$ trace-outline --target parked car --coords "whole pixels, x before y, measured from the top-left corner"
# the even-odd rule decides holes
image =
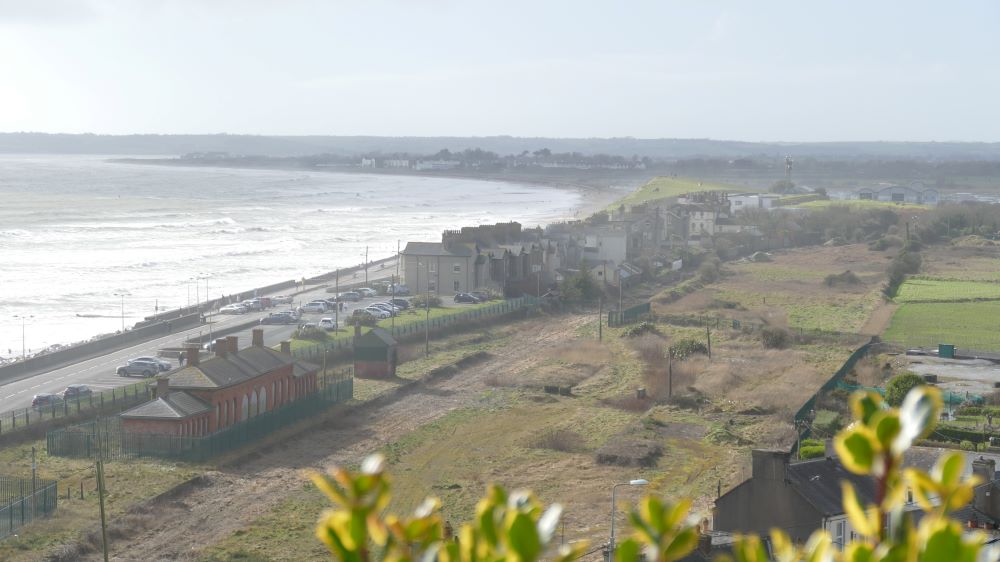
[[[168,371],[172,368],[172,364],[169,362],[156,357],[148,356],[144,356],[131,359],[126,362],[130,363],[136,361],[141,361],[155,363],[159,366],[159,370],[163,372]]]
[[[411,304],[408,300],[399,298],[389,300],[388,302],[404,310],[411,308]]]
[[[454,298],[454,302],[459,303],[478,303],[482,301],[473,295],[469,293],[457,293]]]
[[[250,311],[259,311],[263,309],[263,304],[259,298],[245,300],[240,303],[244,306]]]
[[[366,312],[379,319],[389,318],[392,314],[388,311],[374,306],[370,306],[363,309]]]
[[[362,299],[362,295],[360,293],[353,291],[349,291],[340,293],[337,297],[338,301],[354,302],[358,302]]]
[[[231,304],[220,308],[219,312],[222,314],[244,314],[249,311],[247,307],[242,304]]]
[[[333,318],[322,318],[318,324],[318,327],[327,331],[335,331],[338,329],[337,324]]]
[[[70,384],[63,392],[63,398],[66,400],[79,400],[92,394],[94,392],[87,385],[81,384]]]
[[[272,303],[276,305],[279,304],[290,304],[294,301],[292,296],[279,295],[281,296],[271,297]]]
[[[139,375],[145,377],[153,377],[159,370],[159,365],[156,363],[145,361],[131,361],[124,366],[118,367],[116,371],[119,376],[128,376]]]
[[[323,301],[312,301],[299,308],[300,312],[305,313],[325,313],[328,308],[327,304]]]
[[[260,319],[260,324],[293,324],[297,322],[297,317],[290,311],[282,311],[284,312],[271,313],[266,317]]]
[[[61,403],[62,399],[59,395],[50,393],[41,393],[33,396],[32,407],[40,409],[47,407],[53,407]]]
[[[472,291],[468,293],[476,298],[483,302],[493,299],[493,296],[486,292],[481,291]]]
[[[389,302],[376,302],[378,303],[373,303],[373,305],[390,311],[395,314],[397,314],[402,311],[402,308],[395,305]]]
[[[371,288],[360,288],[353,291],[365,298],[377,296],[378,292]]]
[[[393,294],[397,296],[404,295],[409,295],[410,291],[406,285],[400,284],[390,285],[388,293]]]
[[[273,299],[269,297],[259,297],[260,302],[262,307],[265,309],[275,306]]]

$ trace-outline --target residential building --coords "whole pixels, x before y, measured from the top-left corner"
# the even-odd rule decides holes
[[[449,170],[457,168],[461,166],[461,162],[457,161],[437,160],[431,160],[427,161],[423,160],[418,160],[412,168],[418,171],[431,170]]]
[[[782,196],[777,194],[755,193],[744,193],[740,194],[732,194],[728,197],[730,205],[729,212],[732,214],[749,209],[760,209],[769,210],[778,206],[777,201]]]
[[[250,347],[239,350],[237,336],[217,339],[214,346],[215,357],[202,361],[196,345],[186,352],[189,362],[182,369],[157,376],[156,399],[121,413],[122,426],[127,432],[189,436],[204,436],[290,403],[316,391],[318,366],[294,359],[290,353],[290,342],[283,342],[281,352],[264,346],[263,329],[257,328],[252,333],[253,341]]]
[[[912,182],[909,186],[897,185],[881,185],[873,187],[863,187],[851,194],[851,199],[931,205],[937,205],[940,201],[940,193],[935,189],[926,187],[920,182]]]
[[[403,281],[414,294],[431,293],[437,295],[445,295],[474,290],[481,285],[484,274],[475,269],[477,262],[477,255],[475,249],[465,244],[445,244],[441,242],[409,242],[401,253]]]

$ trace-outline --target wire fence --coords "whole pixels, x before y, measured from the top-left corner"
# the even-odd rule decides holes
[[[10,411],[0,414],[0,435],[24,429],[34,424],[49,420],[100,412],[105,413],[121,412],[135,405],[150,400],[152,390],[146,380],[100,392],[92,392],[67,398],[58,397],[49,403]]]
[[[400,339],[410,335],[429,333],[430,336],[443,329],[473,323],[506,315],[537,304],[541,301],[536,297],[528,295],[502,301],[487,306],[463,310],[457,310],[453,313],[430,318],[429,320],[418,320],[398,321],[397,325],[379,326],[390,332],[394,338]],[[319,342],[313,345],[301,346],[292,350],[293,356],[309,360],[322,358],[325,352],[333,352],[353,348],[353,335],[344,335],[332,338],[325,342]]]
[[[4,476],[0,476],[0,539],[14,534],[17,529],[34,520],[52,514],[56,509],[58,501],[57,482],[53,480],[37,480]]]
[[[309,395],[206,436],[195,436],[152,434],[124,430],[119,415],[48,432],[47,437],[47,450],[50,455],[67,457],[92,458],[99,453],[108,461],[142,458],[166,458],[194,462],[199,462],[251,443],[277,430],[318,414],[353,397],[353,369],[346,369],[319,377],[317,391]]]

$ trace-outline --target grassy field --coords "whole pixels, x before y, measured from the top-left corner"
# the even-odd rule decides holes
[[[632,206],[651,201],[674,197],[688,193],[702,191],[715,191],[742,192],[746,190],[734,185],[700,181],[695,179],[660,176],[651,180],[627,196],[613,203],[607,208],[614,209],[621,205]]]
[[[900,306],[894,315],[890,325],[883,338],[888,341],[897,342],[910,346],[935,346],[939,343],[950,343],[969,349],[988,351],[1000,350],[1000,302],[977,302],[973,303],[907,303]]]
[[[919,278],[911,278],[902,284],[895,298],[896,302],[904,303],[925,302],[956,302],[974,300],[1000,300],[1000,283]]]
[[[839,206],[839,207],[860,208],[885,208],[896,209],[919,210],[930,210],[932,206],[909,203],[890,202],[866,200],[833,200],[820,200],[807,202],[795,205],[794,206],[798,208],[811,209],[816,209]]]

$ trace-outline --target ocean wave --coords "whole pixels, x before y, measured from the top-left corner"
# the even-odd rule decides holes
[[[32,234],[28,231],[23,229],[12,229],[8,230],[4,230],[0,231],[0,237],[10,237],[12,238],[17,237],[17,238],[29,236]]]

